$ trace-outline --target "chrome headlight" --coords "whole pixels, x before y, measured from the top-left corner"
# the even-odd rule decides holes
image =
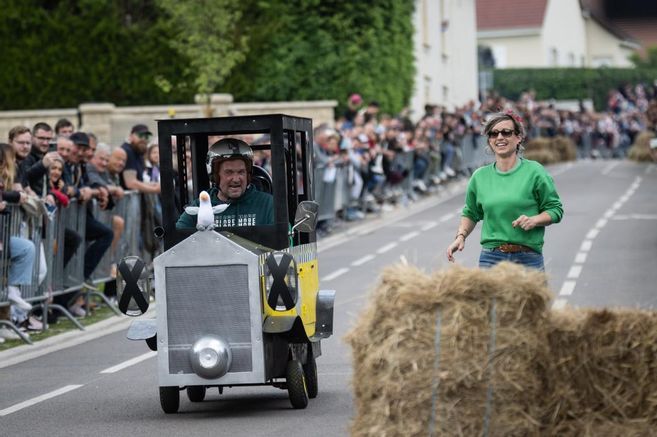
[[[267,256],[264,269],[265,275],[265,283],[267,295],[267,302],[270,307],[277,311],[285,311],[294,308],[298,299],[298,288],[296,262],[290,254],[282,252],[272,252]]]
[[[195,342],[190,350],[190,360],[194,371],[198,376],[208,379],[215,379],[221,377],[227,373],[232,362],[232,355],[230,347],[227,342],[220,338],[211,336],[204,336]]]

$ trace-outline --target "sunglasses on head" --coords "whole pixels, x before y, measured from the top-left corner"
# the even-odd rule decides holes
[[[148,139],[152,137],[152,134],[148,133],[139,133],[136,135],[140,138],[144,139]]]
[[[492,130],[488,132],[488,138],[497,138],[500,133],[501,133],[504,138],[508,138],[512,136],[512,135],[516,133],[514,130],[510,129],[503,129],[499,130]]]

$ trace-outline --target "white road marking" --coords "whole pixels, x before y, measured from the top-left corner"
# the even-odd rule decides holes
[[[567,276],[570,279],[576,279],[580,276],[582,269],[583,265],[572,265],[570,269]]]
[[[611,164],[606,166],[602,171],[601,173],[604,175],[606,175],[612,170],[619,164],[619,161],[615,161],[615,162]]]
[[[556,298],[553,303],[552,308],[556,310],[560,310],[564,308],[567,304],[567,300],[563,298]]]
[[[657,215],[645,214],[631,214],[629,215],[617,215],[613,217],[613,220],[657,220]]]
[[[566,280],[568,281],[564,281],[564,282],[558,295],[565,296],[571,295],[574,290],[576,285],[576,281],[572,281]]]
[[[591,251],[590,250],[592,245],[592,241],[588,240],[584,240],[581,245],[580,250],[580,251],[585,252]]]
[[[592,240],[596,238],[599,233],[599,230],[595,229],[591,229],[587,234],[586,238],[590,240]]]
[[[115,373],[126,368],[148,359],[157,355],[157,351],[152,351],[139,356],[101,371],[100,374],[108,374]]]
[[[442,216],[439,220],[440,222],[444,222],[449,220],[453,218],[456,214],[454,213],[449,213],[447,214]]]
[[[605,219],[599,219],[596,223],[595,227],[596,229],[600,229],[604,227],[607,223],[607,220]]]
[[[439,224],[436,222],[431,222],[421,227],[421,231],[427,231],[437,226]]]
[[[378,254],[382,254],[389,251],[397,246],[397,244],[396,242],[392,242],[378,249],[377,252]]]
[[[400,237],[399,239],[404,242],[409,240],[421,234],[417,231],[413,231]]]
[[[575,258],[575,261],[573,262],[577,263],[582,264],[586,262],[587,257],[587,253],[583,252],[578,252]]]
[[[622,202],[618,201],[616,202],[612,205],[612,209],[614,210],[618,210],[622,205]]]
[[[0,410],[0,416],[5,416],[29,407],[44,401],[69,392],[79,388],[84,385],[68,385],[61,388],[25,401],[14,405],[5,409]]]
[[[375,259],[375,256],[371,254],[368,254],[355,261],[352,262],[351,265],[356,267],[366,263],[367,262],[372,260]]]
[[[327,275],[320,280],[322,281],[329,281],[334,279],[348,272],[350,268],[341,268]]]
[[[605,212],[604,217],[606,219],[610,219],[614,214],[616,212],[610,209]]]

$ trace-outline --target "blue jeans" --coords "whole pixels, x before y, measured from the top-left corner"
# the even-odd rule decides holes
[[[534,268],[544,272],[544,263],[543,254],[536,252],[527,252],[505,253],[495,249],[489,249],[483,248],[480,255],[479,262],[479,268],[489,268],[503,261],[508,261],[523,265],[527,267]]]
[[[35,258],[35,247],[33,241],[18,237],[10,237],[10,249],[11,259],[8,276],[8,285],[30,285],[32,282],[32,274]]]

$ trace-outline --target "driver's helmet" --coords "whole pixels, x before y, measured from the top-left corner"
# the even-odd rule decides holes
[[[249,182],[250,182],[253,163],[253,152],[251,148],[245,141],[234,138],[224,138],[212,144],[209,148],[206,159],[206,167],[208,175],[211,181],[219,183],[214,181],[213,170],[215,163],[219,163],[227,160],[238,159],[242,159],[245,163]]]

